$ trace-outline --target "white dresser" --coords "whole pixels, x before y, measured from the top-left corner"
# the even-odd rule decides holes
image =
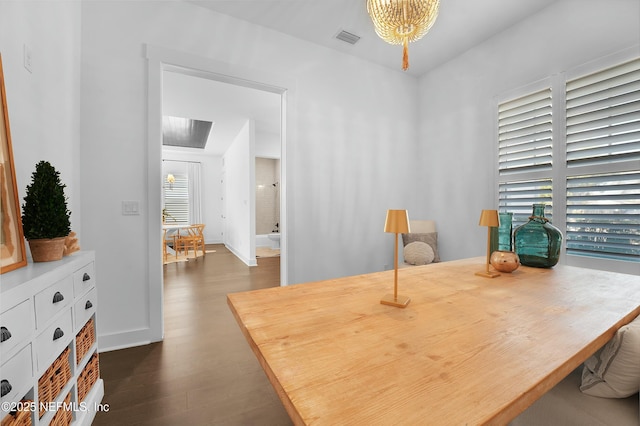
[[[94,253],[81,251],[54,262],[33,263],[0,276],[0,377],[2,390],[0,400],[0,415],[3,425],[11,420],[8,411],[20,408],[30,412],[32,425],[62,424],[90,425],[97,410],[104,408],[100,405],[104,392],[103,382],[99,375],[96,330],[97,297]]]

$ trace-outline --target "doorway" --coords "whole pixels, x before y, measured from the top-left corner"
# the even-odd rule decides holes
[[[280,285],[287,285],[288,274],[287,225],[287,176],[286,141],[289,134],[287,123],[293,123],[292,112],[288,107],[294,97],[293,80],[254,70],[250,70],[204,58],[153,46],[146,46],[146,55],[148,62],[148,185],[148,200],[149,270],[150,329],[157,340],[161,340],[163,333],[163,277],[160,235],[157,230],[161,228],[161,215],[156,213],[161,211],[161,196],[162,174],[161,170],[162,150],[161,140],[162,136],[162,83],[164,72],[170,72],[215,81],[266,92],[278,95],[281,107],[280,122],[280,149],[281,153],[280,170],[280,218],[279,227],[281,235],[280,244]],[[255,215],[253,222],[255,227]]]

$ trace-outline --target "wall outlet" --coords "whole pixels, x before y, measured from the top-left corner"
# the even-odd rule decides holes
[[[25,69],[31,73],[32,73],[32,55],[31,48],[25,44],[23,46],[23,64]]]

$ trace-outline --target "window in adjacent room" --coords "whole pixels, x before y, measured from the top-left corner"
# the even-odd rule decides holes
[[[168,182],[166,178],[165,179],[163,191],[164,191],[164,210],[165,222],[169,224],[189,224],[189,203],[188,180],[187,175],[173,174],[173,182]]]

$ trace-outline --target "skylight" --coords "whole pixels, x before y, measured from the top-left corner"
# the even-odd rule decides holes
[[[168,116],[163,116],[163,145],[203,149],[207,142],[213,123],[209,121],[196,120],[187,118]]]

